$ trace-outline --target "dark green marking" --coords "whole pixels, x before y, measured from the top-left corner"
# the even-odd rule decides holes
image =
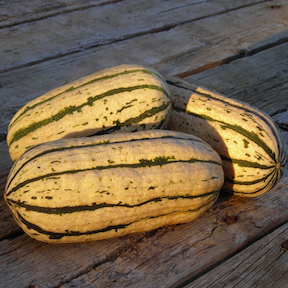
[[[44,120],[37,122],[32,123],[30,126],[22,128],[15,132],[9,144],[9,146],[16,141],[17,141],[28,134],[48,124],[53,122],[58,121],[63,118],[67,115],[72,114],[75,112],[82,113],[82,108],[86,106],[93,106],[94,102],[105,97],[106,97],[125,92],[131,92],[135,90],[142,89],[149,89],[156,90],[160,91],[169,97],[169,94],[161,87],[153,85],[140,85],[136,86],[128,87],[113,89],[99,95],[94,96],[87,99],[88,101],[78,106],[72,106],[66,107],[61,110],[56,114]]]
[[[161,217],[170,215],[178,212],[182,213],[189,212],[196,212],[212,203],[217,199],[219,193],[215,193],[215,197],[214,197],[209,201],[203,205],[199,207],[193,209],[189,209],[185,211],[180,211],[178,210],[168,213],[155,216],[147,217],[138,220],[133,222],[116,225],[107,226],[107,227],[102,229],[90,231],[82,232],[76,231],[72,231],[60,232],[58,233],[45,230],[40,227],[39,226],[28,221],[18,212],[18,216],[20,220],[28,229],[32,229],[38,232],[38,233],[48,235],[50,239],[53,239],[58,240],[66,236],[70,237],[72,236],[91,235],[106,232],[113,230],[118,231],[116,230],[124,229],[128,227],[132,224],[148,219],[155,219]]]
[[[274,174],[275,170],[272,171],[272,172],[263,177],[259,179],[257,179],[250,181],[242,181],[231,179],[227,177],[225,179],[226,182],[239,185],[250,185],[257,184],[263,182],[268,179],[271,175],[272,174]]]
[[[276,184],[278,180],[281,176],[281,171],[278,169],[274,169],[271,173],[260,179],[253,181],[236,181],[232,179],[228,178],[225,178],[225,182],[226,181],[229,183],[240,185],[251,185],[261,183],[263,183],[264,186],[263,186],[259,189],[252,192],[235,192],[234,190],[226,189],[228,188],[223,188],[223,190],[236,194],[256,194],[267,189],[267,190],[273,188]],[[270,177],[271,177],[269,181],[266,182],[266,180]]]
[[[259,146],[263,148],[263,149],[269,156],[272,160],[276,162],[276,156],[274,152],[269,148],[263,140],[261,140],[257,134],[253,132],[250,132],[241,127],[241,126],[229,124],[206,115],[193,113],[181,108],[174,106],[173,105],[173,109],[179,112],[181,112],[186,113],[198,118],[204,119],[208,121],[215,122],[217,122],[221,124],[221,128],[225,130],[225,129],[229,129],[238,133],[242,135],[250,140],[254,142]]]
[[[128,119],[121,123],[120,121],[116,121],[112,124],[115,124],[115,126],[105,129],[103,129],[100,131],[94,134],[90,135],[91,136],[102,135],[111,133],[121,129],[121,127],[126,126],[131,126],[134,124],[138,123],[143,120],[143,119],[148,118],[164,110],[172,104],[169,102],[164,103],[158,107],[154,107],[148,110],[146,110],[141,114],[133,118]],[[156,127],[153,128],[156,129],[157,129],[161,127],[165,121],[165,118],[164,120],[160,122],[160,124]]]
[[[221,156],[221,158],[223,161],[227,161],[237,165],[241,167],[246,167],[262,169],[274,169],[275,167],[275,165],[269,165],[271,166],[266,165],[258,164],[260,163],[244,160],[230,158],[223,156]]]
[[[26,180],[21,183],[19,183],[7,193],[6,194],[7,197],[11,194],[16,191],[20,188],[30,183],[48,178],[52,176],[53,177],[66,174],[76,174],[80,172],[95,170],[102,170],[116,168],[136,168],[156,166],[160,166],[172,163],[193,163],[197,162],[208,163],[219,165],[221,165],[220,163],[213,161],[194,159],[196,158],[191,158],[187,160],[173,160],[172,161],[170,157],[165,158],[164,156],[159,162],[158,158],[154,159],[149,159],[145,160],[145,163],[141,162],[141,159],[138,163],[124,164],[119,164],[104,166],[97,166],[85,169],[68,170],[66,171],[56,172],[50,173]]]
[[[218,190],[207,193],[195,196],[187,195],[167,196],[163,197],[159,197],[153,198],[144,202],[133,205],[122,203],[115,204],[105,203],[93,203],[90,205],[73,206],[53,207],[43,207],[32,205],[27,204],[24,202],[19,201],[15,201],[11,199],[7,200],[10,204],[13,204],[19,207],[24,208],[28,211],[33,211],[41,213],[50,214],[65,214],[78,212],[89,211],[95,211],[99,209],[115,207],[120,207],[131,208],[138,207],[155,202],[158,202],[163,200],[174,201],[180,199],[193,199],[207,197],[211,195],[216,195],[220,192]],[[52,197],[48,198],[46,199],[52,199]],[[107,191],[102,191],[103,193]]]
[[[140,159],[139,161],[144,167],[146,166],[150,167],[153,162],[153,167],[154,165],[158,165],[161,166],[171,162],[175,162],[175,157],[173,156],[169,156],[167,157],[157,157],[152,161],[148,159]]]
[[[250,147],[249,146],[249,141],[248,141],[245,139],[243,139],[245,149],[246,148]]]
[[[123,107],[116,111],[116,114],[120,113],[124,110],[133,106],[132,104],[124,106]]]

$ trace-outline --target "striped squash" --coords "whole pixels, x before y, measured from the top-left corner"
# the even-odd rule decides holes
[[[106,69],[75,81],[71,83],[55,89],[33,100],[20,109],[14,116],[10,123],[8,130],[7,141],[11,158],[14,162],[20,155],[30,147],[41,143],[69,137],[79,137],[116,132],[130,132],[164,127],[171,108],[171,100],[167,86],[161,75],[151,68],[137,65],[123,65]]]
[[[38,240],[52,243],[89,241],[121,236],[131,233],[153,230],[164,225],[183,223],[190,221],[208,209],[216,200],[224,180],[224,175],[219,155],[206,143],[197,137],[183,133],[163,130],[151,130],[128,133],[117,133],[91,137],[62,139],[35,146],[24,153],[14,164],[8,177],[4,198],[18,223],[27,234]]]
[[[171,77],[167,82],[170,88],[173,105],[170,119],[167,128],[192,134],[199,137],[211,145],[220,155],[222,159],[225,177],[225,183],[222,189],[241,196],[251,197],[260,195],[270,190],[279,180],[283,172],[283,168],[285,164],[285,149],[281,134],[271,118],[261,111],[247,104],[230,99],[209,90],[207,90],[175,77]]]

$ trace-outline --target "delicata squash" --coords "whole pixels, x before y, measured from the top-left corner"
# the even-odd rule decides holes
[[[278,182],[282,175],[286,159],[284,143],[281,134],[273,120],[263,112],[257,109],[252,107],[248,104],[227,98],[219,94],[192,84],[176,77],[166,79],[170,89],[173,103],[170,120],[166,128],[195,135],[211,145],[219,154],[222,159],[225,177],[225,181],[223,190],[242,196],[252,197],[260,195],[268,191]]]
[[[147,231],[166,225],[189,222],[211,207],[216,200],[224,181],[224,176],[220,157],[209,145],[197,137],[179,132],[160,130],[152,130],[129,133],[117,133],[91,137],[64,139],[38,145],[26,151],[14,164],[8,177],[4,198],[11,210],[17,222],[27,234],[38,240],[53,243],[76,242],[89,241],[121,236],[131,233]]]
[[[164,127],[172,106],[169,91],[166,83],[160,74],[151,68],[139,65],[122,65],[103,70],[82,78],[71,83],[52,90],[28,103],[17,112],[12,119],[8,128],[7,141],[11,158],[14,162],[21,154],[34,145],[63,138],[70,138],[88,136],[116,132],[130,132]]]

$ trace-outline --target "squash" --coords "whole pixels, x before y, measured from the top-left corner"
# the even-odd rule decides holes
[[[222,159],[225,177],[225,182],[222,190],[241,196],[253,197],[263,194],[271,189],[278,182],[282,175],[286,159],[284,143],[281,134],[273,120],[263,112],[245,103],[227,98],[220,94],[197,86],[176,77],[171,77],[166,79],[171,92],[173,107],[167,129],[184,132],[195,135],[210,144],[215,151],[218,152]]]
[[[52,90],[28,103],[17,112],[12,119],[8,128],[7,141],[11,158],[14,162],[25,151],[30,147],[38,144],[63,138],[79,137],[116,132],[130,132],[160,128],[164,128],[171,109],[171,101],[169,91],[165,82],[160,74],[151,68],[139,65],[121,65],[103,70]]]
[[[26,151],[14,164],[8,177],[4,197],[17,222],[28,235],[40,241],[52,243],[77,242],[97,240],[126,235],[132,233],[148,231],[166,225],[189,222],[203,213],[216,201],[224,181],[224,176],[220,157],[209,145],[197,137],[179,132],[160,130],[151,130],[128,133],[118,133],[89,137],[62,139],[37,145]]]

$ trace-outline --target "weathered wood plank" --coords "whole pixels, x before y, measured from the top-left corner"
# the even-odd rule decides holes
[[[273,116],[273,119],[277,122],[278,126],[284,130],[288,131],[288,111],[283,111],[285,112],[281,112]]]
[[[287,59],[288,55],[288,42],[269,49],[267,49],[252,56],[239,59],[232,62],[224,66],[220,66],[186,78],[184,79],[198,85],[203,86],[223,94],[230,98],[234,98],[251,104],[261,109],[267,113],[273,115],[288,108],[288,98],[286,92],[288,88],[288,63]]]
[[[282,247],[283,243],[288,240],[288,222],[282,226],[266,236],[251,245],[239,253],[191,283],[185,286],[185,288],[207,287],[220,288],[229,286],[230,287],[288,287],[288,250]]]
[[[82,51],[96,46],[118,42],[123,40],[161,31],[165,31],[185,23],[189,23],[198,19],[203,19],[247,6],[251,9],[250,5],[264,1],[248,0],[239,2],[231,0],[210,2],[194,0],[187,4],[187,0],[175,1],[136,0],[132,2],[123,1],[109,5],[95,6],[90,6],[90,8],[43,19],[39,21],[28,22],[24,25],[19,25],[2,29],[0,29],[0,36],[2,43],[0,47],[1,63],[1,67],[0,71],[14,69],[21,66],[28,65],[49,59],[57,58],[61,56]],[[277,19],[284,17],[278,13]],[[58,6],[61,4],[56,2],[52,4]],[[125,17],[118,17],[121,15],[125,15]],[[67,3],[62,3],[63,7]],[[43,10],[45,6],[39,8]]]
[[[1,143],[0,141],[0,157],[1,161],[0,168],[0,177],[9,173],[11,166],[12,168],[13,162],[10,157],[9,152],[9,150],[6,141],[2,141]]]
[[[15,237],[24,233],[21,228],[17,225],[12,216],[11,212],[10,212],[8,207],[2,198],[1,200],[0,198],[0,211],[1,215],[0,220],[1,218],[0,229],[0,241],[4,240],[2,239],[7,239]]]
[[[6,1],[8,3],[0,3],[1,10],[0,19],[0,29],[5,27],[9,27],[19,25],[28,22],[36,21],[57,15],[71,12],[79,10],[88,9],[92,7],[118,2],[123,0],[91,0],[87,1],[79,0],[51,0],[47,1],[35,0],[26,1],[16,0]]]
[[[108,261],[112,261],[120,254],[127,250],[133,249],[137,242],[142,242],[141,238],[145,237],[145,234],[141,235],[135,235],[132,237],[127,237],[120,240],[116,239],[92,243],[81,243],[70,245],[51,245],[35,241],[25,235],[18,237],[14,239],[4,240],[0,242],[1,249],[0,254],[1,263],[0,264],[1,287],[54,287],[58,287],[62,284],[68,282],[78,276],[85,274],[92,269]]]

